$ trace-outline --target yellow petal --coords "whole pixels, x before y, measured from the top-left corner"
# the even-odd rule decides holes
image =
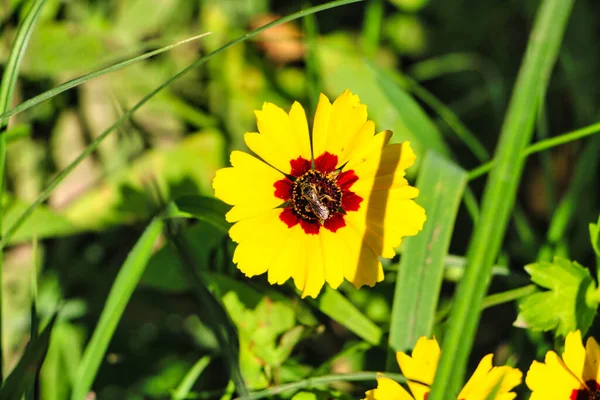
[[[282,174],[258,159],[246,153],[238,151],[232,151],[230,158],[232,167],[218,170],[213,181],[213,187],[215,191],[215,196],[226,203],[234,206],[226,217],[229,222],[234,222],[244,218],[252,217],[266,210],[279,206],[283,201],[275,196],[274,182],[285,178]]]
[[[562,358],[564,363],[571,372],[573,374],[581,381],[585,382],[586,379],[583,379],[584,365],[585,367],[586,351],[582,342],[581,332],[578,329],[577,331],[568,333],[565,342],[565,349]],[[590,378],[595,379],[595,375]]]
[[[428,385],[432,384],[434,379],[441,351],[436,339],[427,339],[425,336],[418,339],[411,356],[409,356],[405,353],[401,352],[396,353],[398,363],[403,374],[408,380],[421,382]]]
[[[421,400],[425,399],[425,396],[429,394],[430,390],[430,387],[426,385],[416,382],[411,381],[407,381],[407,383],[412,394],[415,399],[417,399]]]
[[[377,379],[378,385],[376,389],[370,390],[366,392],[366,396],[364,400],[414,400],[412,396],[398,383],[386,377],[381,374],[378,374]]]
[[[331,104],[325,95],[321,94],[318,105],[313,126],[313,150],[315,159],[325,152],[330,152],[338,157],[338,167],[344,164],[356,150],[364,147],[374,134],[374,124],[367,121],[367,107],[360,103],[359,97],[346,90]]]
[[[468,400],[485,400],[489,398],[492,393],[496,393],[493,399],[498,400],[513,398],[517,394],[511,393],[512,389],[521,383],[522,377],[522,373],[517,369],[508,366],[492,367],[492,361],[493,355],[489,354],[482,359],[474,373],[458,396],[459,399]]]
[[[593,380],[600,383],[600,348],[597,342],[593,337],[588,337],[586,344],[586,356],[584,372],[583,376],[586,381]]]
[[[357,288],[359,288],[364,285],[373,286],[374,284],[383,280],[384,276],[382,265],[377,256],[354,228],[346,222],[346,226],[337,230],[335,234],[339,241],[340,246],[345,245],[346,253],[344,257],[345,263],[342,265],[344,277],[349,281]]]
[[[419,191],[415,188],[407,186],[405,188],[386,191],[377,191],[369,193],[357,192],[363,199],[357,212],[348,212],[345,218],[348,224],[352,225],[358,235],[363,237],[375,254],[391,259],[395,254],[395,248],[399,246],[404,236],[415,236],[422,229],[426,219],[425,210],[414,201],[407,199],[413,197]]]
[[[259,133],[246,133],[244,137],[247,146],[255,153],[268,163],[288,175],[291,171],[290,161],[302,157],[307,160],[311,160],[310,140],[304,108],[296,101],[292,106],[289,115],[285,111],[271,103],[265,103],[261,111],[255,111]]]
[[[528,387],[532,392],[531,399],[537,400],[554,398],[559,399],[569,399],[573,391],[581,389],[585,386],[571,373],[567,367],[554,351],[549,351],[546,355],[544,363],[533,361],[527,373],[525,381]]]
[[[234,253],[233,260],[242,273],[249,277],[265,273],[272,264],[274,260],[283,250],[284,243],[290,239],[292,232],[283,222],[278,219],[282,209],[273,209],[262,213],[254,217],[242,220],[233,225],[229,232],[232,239],[238,243]]]

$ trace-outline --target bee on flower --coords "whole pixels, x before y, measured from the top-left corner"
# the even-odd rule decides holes
[[[433,383],[441,352],[439,345],[435,338],[431,339],[422,336],[417,342],[410,356],[403,352],[396,353],[397,361],[403,374],[406,378],[411,394],[398,383],[382,374],[378,374],[377,380],[378,388],[367,391],[364,400],[426,400],[430,391],[430,387]],[[458,395],[457,400],[510,400],[516,398],[516,394],[511,390],[522,382],[522,373],[517,369],[507,366],[492,366],[493,354],[488,354],[480,362],[476,370]]]
[[[271,103],[265,103],[261,111],[255,111],[259,133],[246,133],[244,138],[247,146],[256,156],[240,151],[232,151],[230,159],[232,166],[217,171],[213,184],[216,197],[233,206],[225,218],[234,224],[228,232],[237,246],[232,260],[247,277],[267,273],[270,284],[283,284],[291,277],[303,296],[316,297],[326,282],[335,289],[346,279],[358,288],[364,285],[372,286],[384,278],[379,257],[392,258],[403,237],[415,235],[423,228],[426,211],[413,200],[418,194],[418,189],[410,186],[405,178],[405,170],[413,164],[416,157],[408,142],[389,144],[392,133],[386,130],[375,135],[375,124],[367,118],[367,108],[360,101],[358,96],[347,90],[332,103],[321,93],[312,128],[312,142],[304,109],[296,101],[288,113]]]

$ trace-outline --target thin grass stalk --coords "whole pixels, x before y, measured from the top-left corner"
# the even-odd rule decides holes
[[[362,31],[363,49],[366,56],[371,57],[375,55],[378,51],[384,12],[384,4],[383,0],[368,0],[366,6],[365,15],[363,23]]]
[[[541,140],[529,146],[521,153],[521,157],[524,159],[530,155],[540,152],[577,140],[596,134],[600,132],[600,123],[596,123],[586,127],[550,138]],[[490,161],[480,165],[469,172],[468,177],[469,181],[473,180],[488,173],[493,167],[496,161],[494,158]]]
[[[540,97],[545,91],[555,62],[574,0],[544,0],[540,5],[501,132],[495,155],[496,160],[484,192],[481,214],[470,242],[467,254],[467,266],[464,278],[459,285],[450,317],[448,330],[442,345],[443,350],[429,400],[452,399],[458,392],[464,378],[467,363],[478,325],[481,305],[489,285],[492,266],[498,255],[514,203],[524,163],[521,154],[531,140]]]
[[[176,74],[168,79],[144,97],[88,145],[84,151],[70,164],[56,175],[38,197],[22,214],[7,231],[2,240],[1,245],[5,245],[25,221],[26,219],[30,217],[37,207],[45,201],[56,187],[82,160],[95,151],[105,138],[116,129],[131,118],[138,109],[139,109],[153,97],[168,86],[173,82],[193,69],[198,67],[223,51],[237,44],[245,41],[268,29],[300,18],[318,12],[348,4],[360,2],[365,0],[337,0],[294,13],[276,20],[241,36],[231,41],[205,56],[195,61]]]
[[[8,59],[2,77],[0,85],[0,114],[8,110],[12,101],[14,91],[21,63],[35,23],[45,3],[45,0],[36,0],[33,4],[19,27]],[[0,121],[0,237],[3,228],[2,223],[4,215],[4,209],[3,205],[5,181],[6,147],[6,138],[5,131],[9,121]],[[2,339],[2,285],[0,285],[0,385],[3,380],[3,362]],[[2,282],[3,256],[3,249],[0,245],[0,282]]]

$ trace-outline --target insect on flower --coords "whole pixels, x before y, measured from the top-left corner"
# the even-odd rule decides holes
[[[265,103],[261,111],[256,111],[258,132],[245,133],[245,143],[258,157],[239,151],[231,152],[231,166],[217,171],[213,184],[216,197],[233,206],[225,218],[234,224],[228,233],[237,245],[233,260],[245,275],[252,276],[267,273],[270,284],[283,284],[291,277],[303,296],[317,296],[326,281],[335,289],[346,279],[355,286],[372,285],[384,279],[379,257],[392,258],[403,237],[418,234],[425,220],[425,210],[413,201],[419,191],[407,183],[404,170],[412,165],[416,157],[408,142],[388,144],[392,134],[389,130],[375,134],[375,124],[367,118],[367,110],[358,97],[347,90],[332,103],[321,94],[315,116],[311,143],[306,115],[301,105],[295,102],[288,113],[271,103]]]

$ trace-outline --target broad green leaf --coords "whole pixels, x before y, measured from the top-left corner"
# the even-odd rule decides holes
[[[422,231],[416,236],[405,239],[405,246],[402,254],[397,276],[391,319],[389,342],[393,350],[405,352],[413,347],[420,336],[431,336],[451,238],[457,213],[467,181],[467,173],[456,164],[429,150],[422,163],[416,186],[420,189],[417,201],[427,211],[427,218]]]
[[[77,400],[85,398],[92,385],[109,344],[127,304],[141,277],[151,256],[154,245],[162,230],[163,226],[162,220],[157,218],[152,221],[131,251],[127,257],[117,276],[108,296],[98,323],[90,340],[86,347],[77,375],[71,398]]]
[[[211,224],[225,232],[227,232],[231,225],[225,220],[225,215],[231,207],[221,201],[211,197],[189,195],[187,196],[178,197],[174,202],[179,210],[191,214],[197,219]]]
[[[35,236],[39,239],[51,237],[59,237],[73,234],[83,230],[66,217],[56,212],[45,206],[41,206],[35,210],[31,218],[25,222],[21,228],[11,239],[9,243],[12,244],[30,240]],[[5,194],[4,201],[4,209],[3,225],[4,233],[29,206],[26,202]]]
[[[354,93],[360,95],[361,103],[368,104],[369,119],[376,121],[378,130],[390,129],[393,133],[391,142],[395,143],[409,140],[417,155],[417,162],[421,159],[427,149],[432,149],[443,155],[449,155],[449,150],[437,128],[413,98],[405,92],[399,89],[394,92],[395,97],[393,102],[382,86],[375,71],[361,58],[357,56],[355,47],[348,35],[323,38],[317,42],[317,55],[320,65],[320,70],[324,87],[330,95],[336,97],[348,88]]]
[[[211,183],[216,170],[223,166],[222,155],[225,146],[223,137],[218,131],[208,130],[187,137],[176,145],[166,149],[158,149],[149,151],[130,165],[111,176],[97,188],[85,194],[66,209],[65,214],[70,220],[77,221],[78,225],[90,229],[102,229],[111,225],[142,220],[151,217],[155,211],[142,184],[149,179],[156,179],[165,197],[170,198],[187,194],[212,193]]]
[[[343,294],[327,285],[323,292],[315,299],[309,299],[309,302],[322,312],[367,342],[374,345],[380,344],[383,334],[381,328],[376,325],[350,302]]]
[[[555,330],[555,335],[565,337],[567,333],[580,329],[584,335],[591,325],[597,310],[598,303],[594,296],[596,286],[588,270],[579,264],[560,257],[555,257],[553,262],[541,261],[537,263],[527,265],[525,269],[531,276],[531,280],[538,285],[549,290],[531,294],[522,301],[519,307],[520,311],[517,321],[517,325],[523,325],[535,331],[544,331]]]
[[[49,322],[37,338],[29,342],[21,358],[0,389],[0,399],[7,400],[21,400],[27,386],[34,380],[39,369],[47,353],[52,330],[56,321],[56,314],[54,314]]]

